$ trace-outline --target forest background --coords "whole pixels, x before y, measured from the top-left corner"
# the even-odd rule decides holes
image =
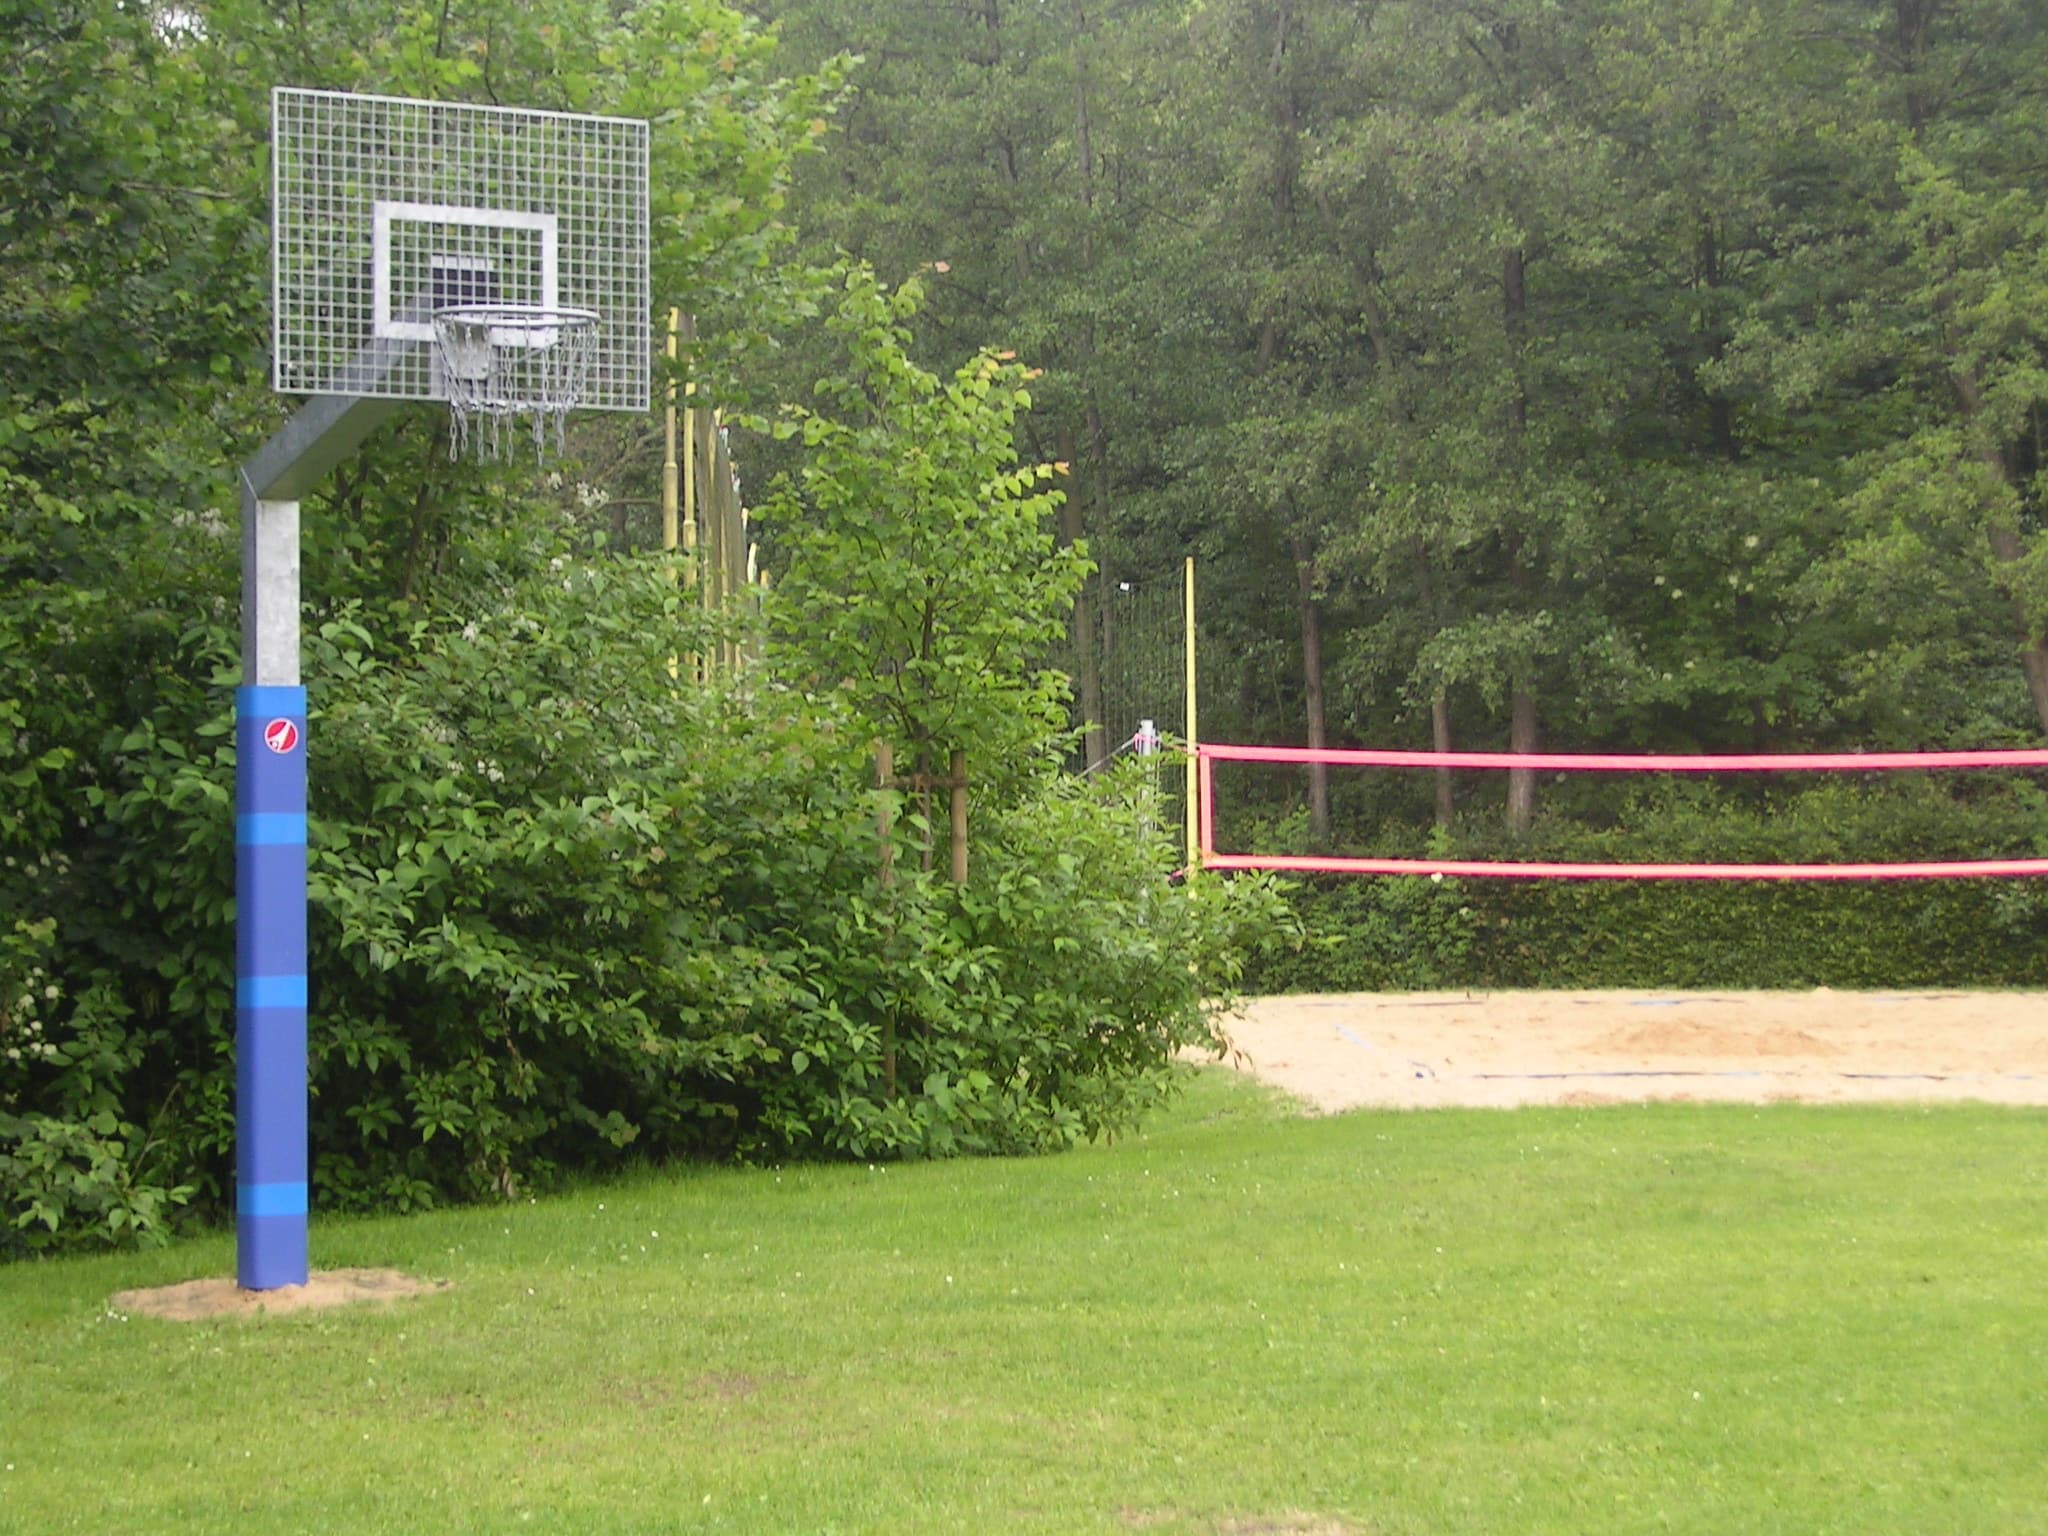
[[[129,1236],[223,1209],[232,1140],[232,688],[237,672],[235,467],[283,418],[267,384],[267,91],[284,84],[633,114],[654,124],[655,297],[697,320],[683,365],[703,405],[725,410],[777,587],[751,677],[679,689],[668,662],[716,644],[657,556],[660,421],[583,420],[548,473],[451,464],[441,412],[404,411],[308,505],[316,1196],[323,1210],[497,1196],[639,1156],[882,1156],[1049,1149],[1126,1124],[1160,1093],[1269,908],[1259,882],[1168,884],[1171,790],[1109,760],[1140,712],[1173,725],[1177,635],[1141,620],[1196,558],[1208,739],[1456,747],[1774,750],[2037,743],[2048,728],[2048,19],[2022,0],[1428,4],[1282,0],[722,4],[0,0],[0,1197],[0,1249]],[[2048,977],[2048,902],[2030,885],[1634,888],[1373,881],[1296,890],[1310,942],[1270,946],[1251,979],[1264,986],[2038,984]],[[1814,861],[2048,852],[2048,799],[2020,774],[1628,786],[1481,775],[1308,775],[1226,774],[1224,836],[1237,846]],[[975,772],[976,874],[958,890],[928,869],[943,833],[902,804],[909,856],[878,878],[871,740],[930,772],[962,748]]]
[[[2048,709],[2048,13],[2022,0],[1675,0],[1356,0],[1072,0],[939,4],[790,0],[770,6],[799,65],[848,49],[864,58],[829,152],[805,166],[793,204],[806,233],[893,271],[934,268],[919,334],[933,347],[996,339],[1047,370],[1027,429],[1037,450],[1075,465],[1062,528],[1097,560],[1066,658],[1097,762],[1147,718],[1179,719],[1173,606],[1184,556],[1200,565],[1201,734],[1209,740],[1451,749],[1781,752],[2038,744]],[[1864,888],[1540,886],[1341,881],[1301,893],[1319,941],[1264,968],[1267,985],[1866,985],[2043,980],[2046,903],[2026,885]],[[1223,847],[1683,862],[1962,858],[2048,849],[2038,784],[1928,775],[1639,782],[1577,775],[1323,772],[1218,765]]]

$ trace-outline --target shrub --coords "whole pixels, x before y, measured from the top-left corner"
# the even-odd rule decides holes
[[[977,798],[975,878],[960,891],[902,862],[892,886],[880,881],[869,743],[837,697],[815,700],[757,677],[742,691],[676,685],[668,657],[709,645],[700,620],[654,562],[573,559],[563,552],[512,575],[499,603],[468,617],[394,623],[344,603],[307,635],[312,721],[310,1076],[315,1198],[321,1209],[401,1209],[514,1194],[572,1172],[664,1157],[918,1156],[1047,1150],[1124,1127],[1165,1089],[1174,1052],[1210,1041],[1203,1000],[1235,979],[1234,945],[1273,909],[1265,885],[1168,887],[1170,860],[1135,781],[1079,785],[1028,764]],[[233,1189],[232,743],[224,688],[161,695],[151,721],[111,738],[80,794],[89,814],[51,858],[44,896],[65,917],[18,925],[0,952],[9,1001],[0,1035],[25,1054],[0,1070],[0,1198],[17,1223],[11,1249],[158,1236],[179,1209],[221,1217]]]
[[[807,1070],[781,1079],[764,1124],[791,1147],[857,1155],[1046,1151],[1125,1128],[1168,1091],[1170,1062],[1184,1049],[1220,1048],[1211,1013],[1236,987],[1246,946],[1283,920],[1274,888],[1265,881],[1167,883],[1174,851],[1158,827],[1142,771],[1079,782],[1047,771],[1021,799],[977,811],[973,878],[961,889],[913,874],[843,910],[817,958],[815,1032],[792,1050]],[[819,1072],[837,1080],[821,1093],[812,1077]]]
[[[0,1258],[110,1242],[161,1241],[170,1209],[190,1197],[189,1187],[166,1188],[145,1179],[151,1149],[141,1129],[124,1119],[123,1077],[136,1065],[133,1037],[123,1027],[123,1011],[107,986],[96,985],[81,999],[69,999],[49,964],[56,923],[18,921],[0,937]]]
[[[1310,938],[1299,957],[1263,958],[1250,984],[1275,990],[1335,987],[1887,987],[1935,985],[2036,986],[2048,980],[2048,912],[2033,884],[1990,880],[1865,883],[1448,881],[1425,895],[1426,881],[1408,879],[1317,882],[1294,887],[1292,899]],[[1895,862],[2025,855],[2048,847],[2048,799],[2026,781],[1958,783],[1894,779],[1824,783],[1804,790],[1733,792],[1695,783],[1649,787],[1632,797],[1614,827],[1592,828],[1552,820],[1515,842],[1491,826],[1467,829],[1456,856],[1626,862]],[[1446,926],[1450,903],[1464,916]]]

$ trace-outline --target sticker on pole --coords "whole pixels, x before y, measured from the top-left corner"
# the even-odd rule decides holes
[[[269,722],[264,728],[263,737],[266,746],[274,753],[282,755],[290,753],[298,746],[301,734],[297,725],[289,718],[277,718]]]

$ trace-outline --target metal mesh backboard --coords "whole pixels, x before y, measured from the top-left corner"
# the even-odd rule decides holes
[[[462,305],[498,304],[593,310],[600,318],[581,408],[638,412],[648,409],[651,365],[647,124],[634,120],[281,88],[273,92],[274,385],[278,392],[440,400],[448,397],[432,347],[434,312]]]

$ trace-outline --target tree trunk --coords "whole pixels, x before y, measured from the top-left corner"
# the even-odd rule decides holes
[[[1724,285],[1719,235],[1712,219],[1702,214],[1696,252],[1698,276],[1709,305],[1719,305],[1717,291]],[[1715,454],[1732,463],[1741,457],[1732,403],[1721,393],[1709,390],[1706,394],[1709,435]],[[1717,363],[1724,356],[1728,338],[1717,310],[1707,317],[1708,357]]]
[[[1448,624],[1431,572],[1429,547],[1421,536],[1413,536],[1409,546],[1414,565],[1416,593],[1432,630],[1440,634]],[[1433,686],[1431,696],[1432,750],[1440,754],[1451,752],[1453,739],[1447,687],[1440,679]],[[1433,772],[1435,783],[1435,821],[1440,828],[1449,828],[1455,811],[1452,774],[1448,768],[1436,768]]]
[[[1432,748],[1437,754],[1446,754],[1454,749],[1446,689],[1440,685],[1433,691],[1431,704]],[[1435,789],[1435,819],[1438,827],[1448,829],[1453,821],[1455,811],[1452,774],[1448,766],[1434,769]]]
[[[1511,690],[1510,751],[1517,754],[1537,751],[1538,731],[1537,706],[1527,659],[1518,659]],[[1534,769],[1512,768],[1508,772],[1506,826],[1516,836],[1528,832],[1533,824],[1536,784]],[[1530,572],[1522,559],[1522,541],[1518,535],[1510,538],[1510,584],[1519,594],[1527,592],[1531,584]]]
[[[1084,725],[1082,739],[1084,762],[1091,767],[1105,760],[1107,749],[1099,660],[1096,647],[1096,625],[1094,597],[1094,577],[1077,592],[1070,622],[1070,633],[1075,659],[1077,703]],[[1058,514],[1058,531],[1061,544],[1070,546],[1084,537],[1083,508],[1079,496],[1070,494],[1062,501]],[[1071,428],[1061,427],[1056,434],[1059,455],[1071,465],[1074,461],[1074,442]]]
[[[1310,750],[1320,750],[1326,746],[1325,702],[1319,608],[1315,596],[1315,569],[1313,553],[1304,537],[1296,533],[1291,540],[1297,576],[1305,692],[1307,739]],[[1317,848],[1327,847],[1330,839],[1330,809],[1327,764],[1309,764],[1309,806],[1311,839]]]
[[[2021,665],[2042,734],[2048,735],[2048,636],[2031,620],[2022,600],[2017,595],[2008,594],[2013,610]],[[1966,431],[1971,427],[1982,406],[1982,387],[1974,372],[1963,366],[1951,376]],[[1993,555],[2002,565],[2013,565],[2026,554],[2026,544],[2018,528],[1996,523],[1987,532]],[[2002,483],[2013,487],[2014,478],[2009,458],[1994,445],[1987,444],[1979,449],[1980,459],[1996,473]]]
[[[1535,775],[1531,769],[1510,769],[1507,811],[1507,825],[1516,834],[1526,833],[1533,823],[1535,799]],[[1537,749],[1537,716],[1534,695],[1525,687],[1519,687],[1514,691],[1511,708],[1510,751],[1516,753],[1531,753]]]
[[[1512,453],[1517,453],[1527,426],[1527,401],[1519,376],[1521,340],[1526,314],[1525,254],[1518,246],[1505,252],[1502,269],[1503,317],[1511,366],[1517,375],[1508,395],[1507,426]],[[1534,752],[1537,738],[1537,710],[1528,658],[1517,659],[1511,693],[1510,752]],[[1532,769],[1509,769],[1506,814],[1507,830],[1518,835],[1527,832],[1534,821],[1535,777]],[[1509,581],[1519,601],[1532,586],[1531,574],[1523,558],[1523,534],[1511,528],[1508,535]]]
[[[2042,734],[2048,737],[2048,638],[2029,623],[2023,606],[2016,597],[2013,601],[2022,669]],[[2026,553],[2021,534],[2014,528],[1998,526],[1990,529],[1989,540],[1995,558],[2003,564],[2015,564]]]
[[[1103,422],[1098,406],[1090,399],[1084,413],[1086,471],[1084,475],[1071,428],[1059,430],[1060,458],[1070,466],[1071,488],[1060,512],[1061,537],[1069,545],[1086,537],[1092,505],[1094,527],[1108,527],[1110,498]],[[1094,256],[1095,159],[1093,155],[1088,65],[1092,29],[1084,7],[1077,1],[1071,10],[1076,42],[1074,186],[1080,226],[1080,267],[1084,276],[1092,271]],[[1102,720],[1102,694],[1094,631],[1094,609],[1085,587],[1076,604],[1075,623],[1083,712],[1093,725],[1084,739],[1088,763],[1101,762],[1109,748],[1107,721]],[[1091,375],[1096,336],[1093,314],[1082,315],[1073,341],[1082,376]],[[1127,720],[1112,723],[1121,735],[1136,723]],[[1105,645],[1114,648],[1105,632]]]
[[[1527,427],[1527,399],[1519,375],[1522,334],[1525,326],[1527,302],[1524,252],[1518,247],[1505,251],[1502,264],[1503,327],[1506,335],[1509,369],[1515,374],[1507,403],[1506,424],[1509,431],[1517,440]]]
[[[1933,18],[1941,0],[1894,0],[1894,56],[1905,81],[1904,104],[1909,131],[1916,140],[1921,138],[1932,116],[1932,104],[1921,80],[1929,49]]]

